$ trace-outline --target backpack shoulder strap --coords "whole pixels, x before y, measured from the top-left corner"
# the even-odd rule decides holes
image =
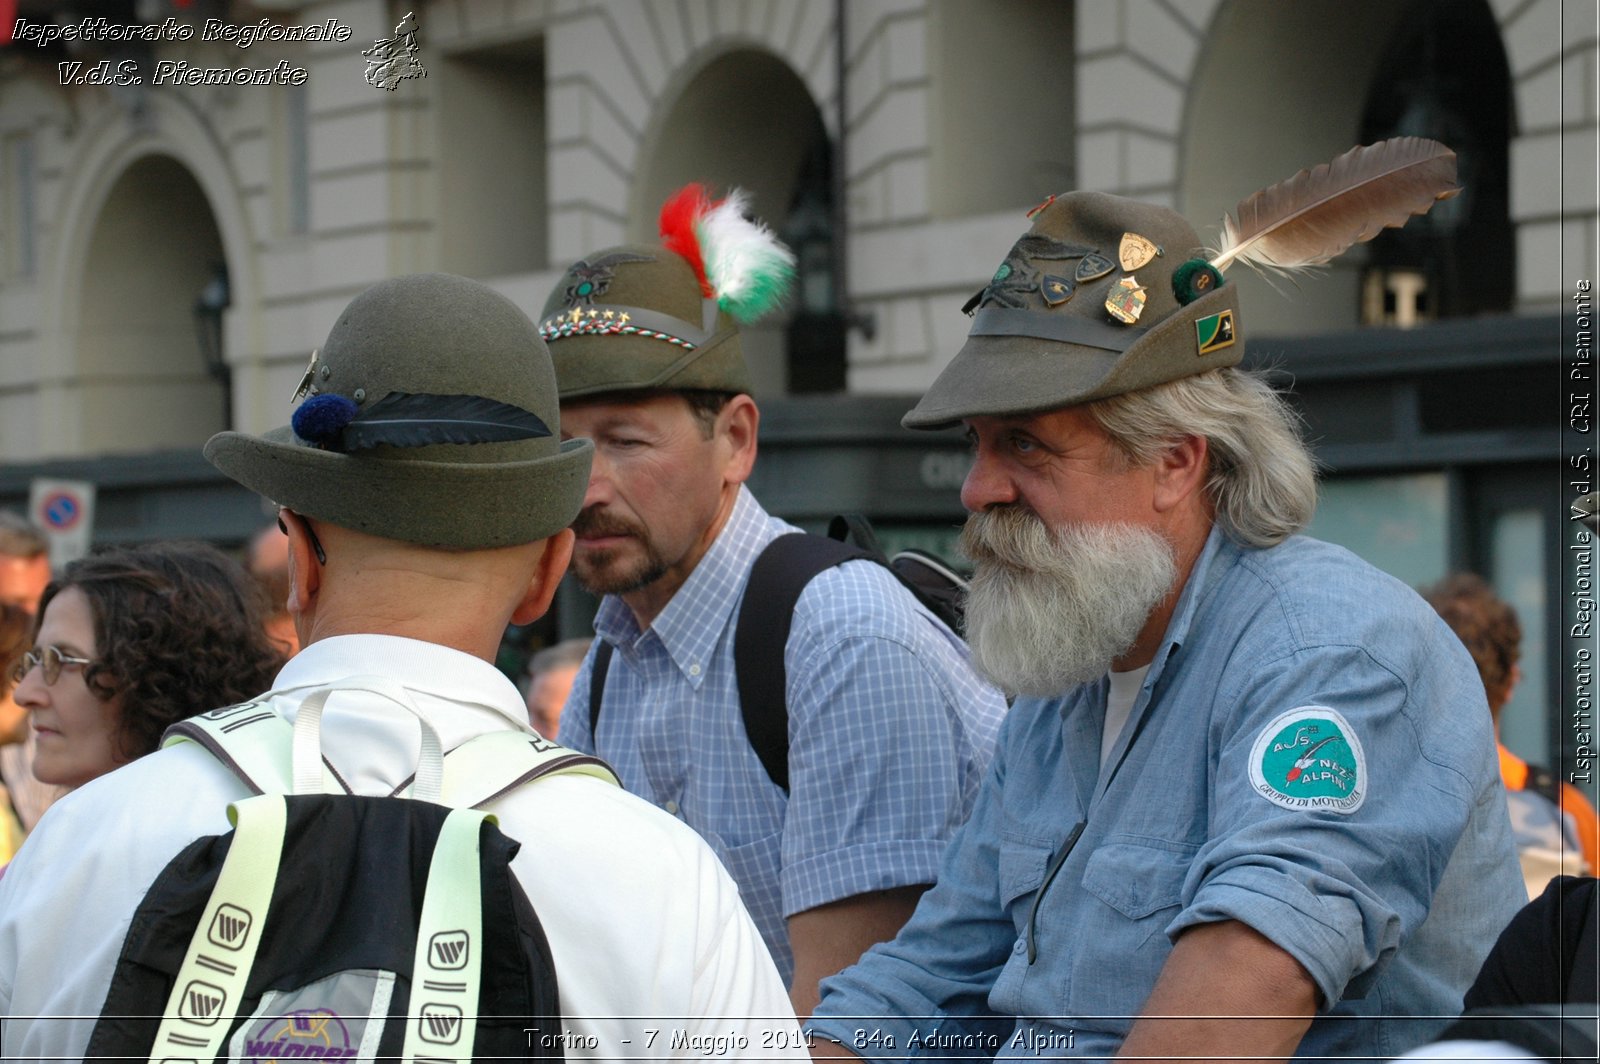
[[[734,657],[741,712],[749,741],[773,782],[787,792],[789,783],[787,761],[788,751],[785,650],[797,601],[809,581],[825,570],[855,558],[877,559],[870,551],[830,538],[793,532],[774,539],[755,560],[743,595],[734,638]]]
[[[444,755],[441,803],[457,808],[475,808],[499,798],[519,786],[547,775],[570,773],[593,776],[616,785],[618,780],[602,760],[566,749],[537,736],[512,730],[477,735]],[[219,760],[256,794],[294,794],[292,771],[292,724],[267,708],[263,699],[183,720],[167,730],[163,746],[193,741]],[[331,770],[323,768],[328,793],[336,793],[340,788]]]
[[[476,736],[445,754],[442,796],[444,804],[457,808],[479,808],[536,779],[562,774],[591,776],[617,786],[621,784],[604,760],[567,749],[538,736],[515,731],[497,731]]]
[[[589,719],[591,734],[591,746],[597,749],[597,726],[602,704],[606,679],[614,648],[606,640],[597,637],[597,643],[591,671],[589,690]]]
[[[226,767],[255,794],[291,794],[294,790],[292,774],[292,743],[293,725],[268,708],[267,697],[212,711],[179,721],[168,728],[163,737],[163,748],[189,741],[198,744]]]

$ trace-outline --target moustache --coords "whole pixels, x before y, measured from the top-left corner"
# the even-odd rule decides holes
[[[590,507],[581,511],[570,527],[579,538],[611,536],[625,536],[642,537],[644,529],[638,524],[620,516],[606,512],[597,507]]]
[[[975,564],[993,564],[1020,569],[1032,569],[1042,550],[1054,545],[1055,537],[1043,520],[1030,510],[1010,505],[969,514],[960,534],[960,550]]]

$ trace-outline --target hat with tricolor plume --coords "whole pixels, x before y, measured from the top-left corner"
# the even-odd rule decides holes
[[[739,342],[739,324],[752,322],[781,303],[793,280],[795,257],[766,226],[746,215],[748,196],[737,188],[718,201],[700,184],[690,184],[666,200],[660,215],[661,245],[623,245],[594,252],[572,264],[550,294],[539,320],[539,332],[550,348],[562,400],[622,391],[659,389],[749,392],[751,383]]]

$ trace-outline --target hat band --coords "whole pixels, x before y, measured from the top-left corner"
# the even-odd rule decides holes
[[[1020,309],[991,308],[977,310],[970,332],[971,336],[1023,336],[1059,341],[1116,352],[1125,351],[1148,332],[1146,328],[1099,322],[1086,318]]]
[[[643,308],[616,306],[575,307],[570,311],[545,320],[539,327],[541,338],[548,342],[580,335],[635,335],[662,340],[692,351],[716,336],[719,306],[715,299],[704,299],[703,304],[704,325],[700,328],[669,315]]]

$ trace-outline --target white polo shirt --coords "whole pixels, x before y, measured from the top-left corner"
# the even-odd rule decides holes
[[[720,1037],[734,1059],[806,1059],[787,994],[730,877],[697,834],[670,816],[604,781],[560,775],[521,788],[491,806],[504,833],[524,844],[512,866],[542,923],[555,963],[571,1059],[704,1057],[703,1046]],[[150,884],[170,859],[197,837],[227,832],[226,805],[250,793],[227,769],[196,745],[185,744],[159,751],[85,785],[52,806],[0,881],[0,1044],[7,1059],[80,1058],[98,1015],[133,912]],[[418,759],[419,728],[405,711],[366,691],[338,691],[341,677],[380,674],[407,687],[446,751],[485,731],[527,729],[524,704],[514,685],[485,661],[434,644],[387,636],[361,635],[325,639],[307,647],[284,667],[273,687],[298,689],[272,700],[272,709],[291,720],[307,686],[333,686],[322,721],[323,753],[356,794],[389,794],[412,774]]]

